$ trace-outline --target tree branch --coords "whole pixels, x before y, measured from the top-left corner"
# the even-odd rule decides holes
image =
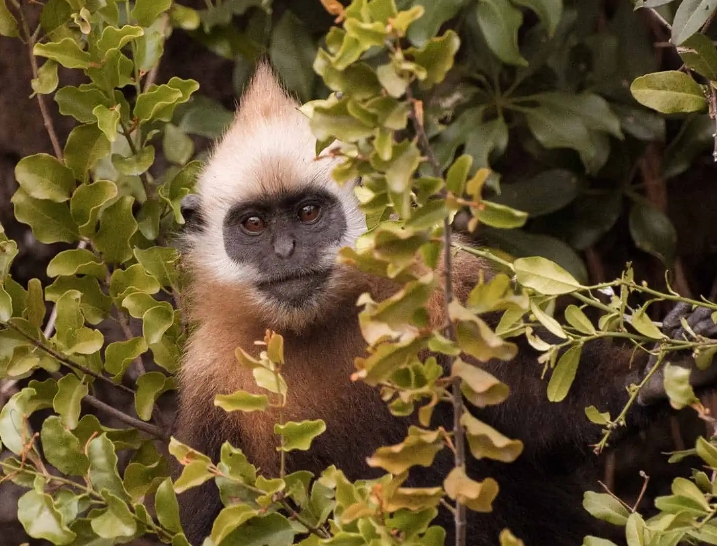
[[[418,146],[427,158],[435,177],[443,178],[442,168],[433,151],[423,125],[423,113],[422,104],[413,97],[410,85],[405,92],[410,103],[411,109],[410,115],[413,127],[418,139]],[[452,392],[454,416],[453,428],[455,449],[454,456],[454,462],[456,467],[464,469],[466,460],[464,435],[461,420],[464,410],[463,400],[461,390],[461,379],[457,377],[452,380]],[[449,306],[453,300],[452,271],[452,224],[447,216],[444,220],[444,238],[443,242],[444,252],[444,295],[445,315],[449,318]],[[464,505],[456,501],[454,516],[456,532],[456,546],[466,546],[466,511]],[[445,334],[448,339],[455,341],[456,337],[453,322],[448,319]]]
[[[170,436],[162,431],[159,427],[128,415],[120,410],[101,401],[93,396],[88,394],[82,400],[99,410],[104,412],[112,416],[130,426],[147,433],[152,436],[165,442],[169,442]]]
[[[60,161],[64,161],[63,150],[54,127],[54,124],[48,108],[43,94],[36,93],[36,96],[46,130],[50,139],[55,155]],[[24,35],[27,42],[30,64],[34,80],[38,78],[39,69],[35,55],[33,50],[37,40],[37,32],[31,33],[22,7],[18,4],[15,4],[19,13]]]
[[[27,334],[19,328],[9,322],[5,326],[17,332],[33,344],[37,348],[45,352],[60,362],[74,370],[79,371],[111,385],[133,395],[136,394],[134,390],[122,384],[116,383],[109,378],[102,375],[78,363],[71,360],[64,355],[47,346],[40,341]]]

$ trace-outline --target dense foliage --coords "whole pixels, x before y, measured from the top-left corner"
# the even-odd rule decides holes
[[[490,477],[478,483],[464,474],[465,456],[511,462],[522,454],[521,439],[508,438],[462,410],[462,397],[479,407],[502,403],[510,391],[494,377],[460,358],[511,360],[517,349],[511,338],[525,334],[546,368],[546,396],[557,404],[567,396],[587,340],[621,337],[665,363],[665,389],[674,408],[690,406],[712,421],[688,384],[688,372],[666,362],[675,351],[690,350],[701,367],[709,365],[717,344],[693,333],[688,340],[669,340],[649,318],[650,306],[659,301],[698,301],[646,287],[629,268],[617,281],[590,284],[580,254],[616,225],[627,200],[630,234],[636,246],[674,267],[676,231],[662,209],[631,186],[635,164],[648,142],[665,139],[665,114],[688,114],[663,166],[663,177],[679,175],[713,137],[716,112],[717,51],[706,33],[717,8],[712,0],[641,1],[638,7],[654,11],[686,65],[684,70],[657,72],[653,50],[629,2],[620,3],[609,22],[602,20],[598,2],[550,0],[355,0],[347,7],[334,0],[277,7],[265,0],[225,0],[198,10],[165,0],[47,0],[34,28],[31,5],[0,1],[0,34],[26,42],[35,77],[29,84],[45,117],[55,153],[25,156],[16,166],[15,217],[41,242],[75,245],[58,253],[47,266],[48,286],[33,278],[25,287],[12,278],[12,263],[19,247],[0,230],[0,376],[23,387],[0,410],[0,441],[14,455],[0,461],[5,478],[27,488],[18,505],[18,517],[29,536],[61,544],[116,544],[147,534],[177,546],[187,544],[178,517],[176,494],[215,478],[226,504],[205,544],[443,544],[444,530],[430,524],[440,503],[453,510],[459,523],[465,510],[489,511],[499,489]],[[355,248],[341,251],[342,262],[400,281],[405,287],[385,302],[362,296],[361,326],[370,356],[357,360],[356,378],[379,388],[394,415],[419,415],[403,443],[379,449],[367,462],[388,472],[381,480],[349,482],[337,467],[315,476],[305,472],[263,476],[235,445],[225,444],[218,462],[173,440],[155,403],[173,390],[186,328],[181,315],[182,276],[172,238],[185,222],[180,204],[191,192],[203,158],[195,142],[220,135],[232,115],[199,94],[197,81],[173,77],[163,84],[155,81],[165,43],[174,32],[186,32],[217,54],[238,59],[233,77],[240,88],[258,57],[266,53],[289,88],[307,103],[303,107],[321,148],[338,138],[344,163],[333,172],[338,184],[360,175],[364,185],[357,191],[371,228]],[[657,515],[648,519],[610,494],[586,493],[584,506],[595,516],[626,528],[627,543],[663,545],[699,540],[717,544],[715,481],[717,446],[700,437],[693,451],[712,471],[674,480],[672,496],[659,498]],[[265,352],[256,360],[237,348],[238,363],[252,370],[259,390],[217,398],[216,404],[227,411],[270,411],[276,416],[277,450],[306,450],[325,427],[323,421],[285,422],[281,416],[288,388],[280,372],[292,363],[278,334],[267,332]],[[444,278],[415,268],[417,255],[432,271],[455,252],[473,252],[493,262],[500,274],[475,288],[464,305],[450,297],[450,266]],[[419,472],[444,448],[455,453],[455,469],[433,488],[403,488],[408,471]],[[447,327],[433,330],[426,324],[425,303],[440,283],[446,283]],[[598,452],[623,422],[647,375],[620,416],[586,407],[587,418],[606,428]],[[453,219],[461,219],[471,232],[477,230],[493,250],[477,250],[449,243]],[[78,123],[63,144],[56,135],[46,104],[50,98]],[[452,403],[459,417],[455,430],[430,429],[430,414],[438,403]],[[502,185],[500,171],[517,148],[530,157],[517,181]],[[107,385],[135,397],[132,416],[101,400]],[[86,83],[60,86],[59,67],[81,72]],[[433,358],[417,359],[425,348],[452,359],[449,377]],[[126,339],[106,340],[100,327],[110,321],[119,325]],[[181,460],[185,471],[174,484],[168,476],[168,456]],[[315,23],[324,8],[336,19],[330,29]],[[503,312],[494,332],[480,315]],[[534,332],[545,327],[561,341],[549,344]],[[30,426],[32,414],[47,412],[37,431]],[[573,301],[558,314],[557,297],[568,295]],[[519,544],[507,529],[500,537],[501,544]],[[104,416],[122,421],[128,428],[107,427]],[[590,536],[585,544],[609,543]]]

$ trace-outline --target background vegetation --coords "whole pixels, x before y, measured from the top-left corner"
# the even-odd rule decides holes
[[[567,393],[583,341],[616,330],[649,347],[662,336],[640,317],[661,317],[668,299],[717,296],[714,152],[717,56],[711,24],[717,5],[709,1],[642,2],[583,0],[515,0],[397,1],[398,17],[390,1],[354,2],[347,12],[337,2],[237,0],[186,6],[164,0],[112,1],[50,0],[45,3],[7,1],[0,4],[0,64],[6,77],[0,89],[2,183],[0,187],[0,373],[2,377],[3,515],[11,545],[31,537],[59,544],[111,544],[140,538],[184,544],[175,512],[175,492],[219,475],[225,491],[244,492],[215,527],[214,544],[270,535],[273,544],[319,544],[331,532],[390,541],[369,484],[347,484],[332,470],[311,488],[305,475],[262,477],[229,445],[214,464],[168,440],[173,413],[173,378],[185,332],[181,317],[181,283],[171,237],[184,223],[179,204],[190,191],[210,141],[220,135],[257,59],[267,55],[288,87],[302,100],[321,99],[307,108],[318,137],[340,137],[350,158],[340,175],[362,173],[366,182],[364,200],[372,227],[391,212],[400,214],[406,238],[386,223],[370,235],[365,252],[343,257],[363,266],[405,272],[404,304],[419,309],[433,280],[412,278],[407,262],[420,247],[427,262],[437,259],[445,216],[456,214],[456,227],[478,227],[475,236],[495,250],[496,261],[519,278],[520,291],[480,289],[469,307],[452,310],[456,332],[431,332],[433,347],[454,355],[457,348],[478,358],[510,357],[512,343],[503,340],[487,354],[478,314],[495,309],[513,309],[512,334],[538,324],[565,336],[569,358],[557,358],[556,346],[533,340],[554,372],[545,395],[559,402]],[[681,539],[714,541],[713,475],[694,473],[691,481],[671,478],[701,464],[717,465],[714,448],[703,439],[695,445],[703,461],[667,466],[663,456],[648,461],[645,454],[691,448],[704,425],[691,413],[659,425],[656,431],[604,456],[607,488],[627,500],[627,507],[608,495],[585,497],[594,514],[625,526],[630,543],[672,544]],[[390,472],[383,484],[391,492],[379,506],[403,525],[408,542],[438,543],[442,534],[428,523],[443,493],[458,506],[482,509],[490,505],[490,482],[478,489],[457,473],[438,490],[409,492],[400,487],[403,472],[417,460],[392,461],[377,455],[373,462]],[[432,366],[411,361],[390,368],[378,357],[364,364],[364,379],[392,390],[394,412],[431,411],[425,395],[451,396]],[[369,303],[367,318],[404,334],[422,317]],[[282,424],[284,448],[307,448],[320,423]],[[576,293],[584,305],[599,307],[603,320],[586,323],[582,311],[555,312],[557,295]],[[632,260],[635,277],[664,292],[666,267],[673,295],[627,300],[640,286],[621,271]],[[435,455],[449,437],[417,430],[405,443]],[[519,438],[509,441],[493,430],[492,459],[519,456]],[[279,374],[283,356],[275,337],[261,362],[244,362]],[[167,448],[187,465],[182,483],[168,481]],[[268,400],[237,397],[224,401],[227,410],[258,409]],[[457,372],[474,401],[487,383]],[[673,391],[673,406],[693,405],[706,416],[689,391]],[[611,286],[618,297],[604,304],[593,288]],[[508,262],[507,258],[535,255],[558,262],[559,270],[540,260]],[[621,417],[600,415],[598,407],[589,417],[610,427]],[[429,339],[405,339],[403,349],[416,352]],[[698,339],[688,348],[710,351],[714,346]],[[410,370],[411,382],[396,381],[400,370]],[[663,353],[683,347],[662,339]],[[429,196],[445,192],[454,199],[431,201]],[[644,489],[638,468],[652,476]],[[672,500],[652,509],[656,495]],[[257,507],[270,508],[268,517],[257,518]],[[640,510],[628,499],[641,497]]]

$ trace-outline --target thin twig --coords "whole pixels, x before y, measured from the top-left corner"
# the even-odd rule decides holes
[[[82,400],[95,408],[112,416],[130,426],[147,433],[156,438],[166,442],[171,438],[158,427],[126,414],[120,410],[99,400],[93,396],[88,394]]]
[[[418,139],[419,147],[428,160],[435,177],[442,178],[443,174],[442,169],[431,146],[423,124],[422,108],[414,97],[410,85],[405,92],[411,107],[411,118],[413,127]],[[466,460],[464,435],[461,420],[464,410],[463,400],[461,390],[461,379],[457,376],[452,382],[452,392],[454,416],[453,430],[455,437],[454,465],[458,468],[465,469]],[[449,307],[453,300],[452,271],[452,228],[450,220],[447,216],[444,220],[444,295],[445,315],[449,318]],[[466,546],[466,511],[464,505],[456,501],[454,517],[456,532],[456,546]],[[453,323],[449,319],[445,332],[446,338],[455,341],[456,337]]]
[[[63,151],[58,138],[50,112],[45,101],[45,95],[36,92],[36,96],[46,130],[50,139],[55,155],[60,161],[64,161]],[[38,79],[39,69],[35,55],[33,50],[37,40],[37,32],[33,33],[30,31],[25,14],[21,6],[16,3],[17,10],[19,14],[25,38],[27,42],[29,58],[32,72],[34,79]]]
[[[78,363],[71,360],[65,356],[44,344],[40,341],[27,334],[19,328],[9,322],[4,325],[20,334],[33,344],[37,348],[45,352],[60,362],[76,371],[80,371],[85,374],[107,383],[126,392],[134,395],[136,391],[124,385],[116,383],[109,378],[102,375]]]
[[[667,21],[655,8],[647,8],[658,21],[666,28],[671,31],[672,29],[671,25]]]

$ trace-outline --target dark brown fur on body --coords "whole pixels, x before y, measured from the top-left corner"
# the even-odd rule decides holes
[[[495,544],[500,530],[507,526],[531,544],[574,544],[600,526],[582,508],[582,494],[588,484],[575,471],[592,458],[588,445],[599,437],[599,429],[584,418],[583,408],[592,404],[615,413],[627,400],[624,383],[628,370],[629,353],[603,344],[588,345],[577,380],[564,404],[548,403],[541,368],[528,346],[521,346],[521,353],[513,362],[493,362],[483,365],[509,385],[512,393],[507,402],[495,407],[472,411],[503,433],[525,441],[525,452],[511,465],[486,461],[469,461],[469,473],[477,478],[490,475],[498,480],[501,490],[492,515],[470,513],[469,545]],[[378,446],[398,443],[405,438],[408,422],[391,416],[376,389],[350,380],[356,357],[365,354],[365,344],[358,327],[356,297],[368,290],[378,302],[396,290],[394,283],[355,272],[345,281],[344,301],[337,301],[321,322],[300,333],[284,332],[287,363],[284,370],[289,390],[286,420],[325,419],[328,428],[308,452],[288,453],[288,472],[303,469],[318,473],[333,463],[352,479],[380,476],[364,462]],[[248,307],[240,289],[229,293],[224,289],[201,283],[194,286],[189,307],[191,319],[199,324],[191,337],[181,381],[181,404],[175,432],[178,439],[218,459],[220,445],[227,440],[244,451],[250,461],[269,477],[278,475],[279,466],[272,416],[259,413],[226,413],[213,405],[213,396],[241,390],[258,392],[252,376],[234,358],[236,346],[256,355],[262,349],[253,343],[263,338],[268,321]],[[213,482],[181,495],[182,520],[194,545],[209,533],[211,522],[221,508]],[[463,253],[455,260],[456,297],[464,299],[485,265]],[[452,467],[452,455],[446,450],[431,469],[416,467],[411,473],[413,485],[439,485]],[[440,404],[434,418],[434,425],[452,426],[452,410],[447,404]],[[443,322],[442,294],[437,293],[428,306],[435,325]],[[451,534],[449,513],[440,518]],[[632,415],[633,424],[646,416]]]

